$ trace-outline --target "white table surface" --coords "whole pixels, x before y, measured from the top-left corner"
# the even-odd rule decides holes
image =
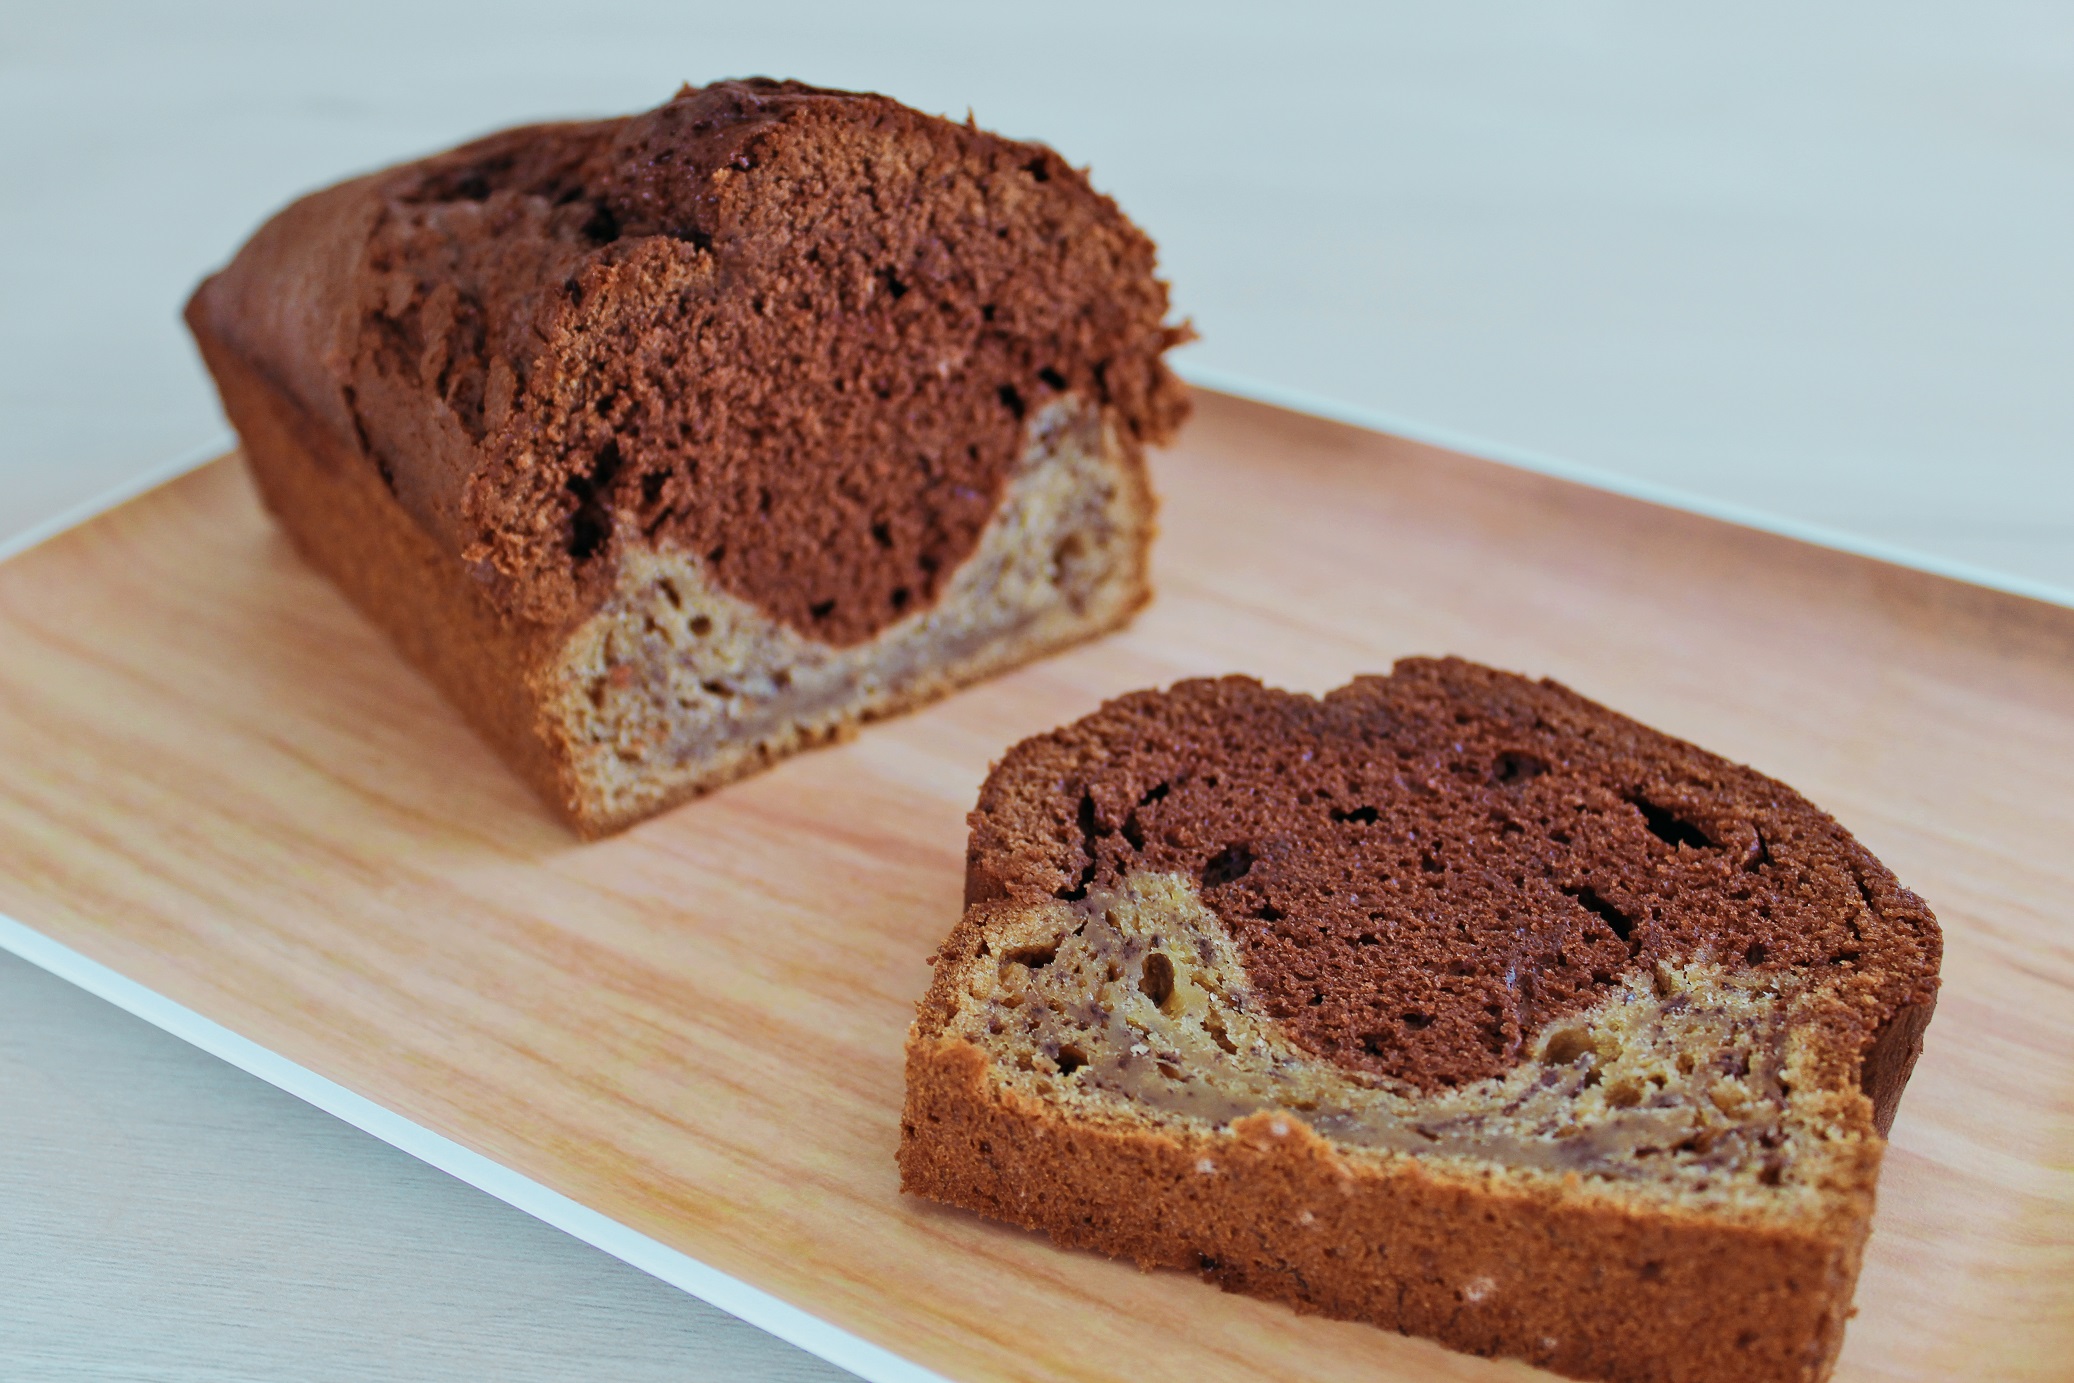
[[[213,396],[176,319],[184,294],[274,208],[299,191],[520,119],[636,110],[681,82],[760,72],[874,90],[1057,145],[1155,235],[1178,300],[1205,335],[1184,357],[1193,373],[1665,492],[2060,599],[2074,592],[2074,11],[2055,5],[1752,4],[1701,19],[1642,2],[1515,5],[957,4],[440,4],[73,4],[0,8],[0,541],[228,444]],[[23,1233],[0,1234],[0,1376],[180,1378],[315,1376],[359,1377],[812,1376],[820,1366],[80,996],[0,959],[0,1130],[0,1196]]]

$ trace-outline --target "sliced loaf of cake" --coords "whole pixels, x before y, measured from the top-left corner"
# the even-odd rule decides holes
[[[1048,1233],[1060,1243],[1199,1272],[1227,1288],[1596,1379],[1748,1383],[1825,1377],[1839,1348],[1871,1216],[1881,1149],[1937,995],[1941,934],[1929,910],[1835,821],[1782,784],[1618,715],[1565,689],[1454,660],[1410,660],[1315,700],[1233,677],[1133,695],[1012,750],[988,779],[971,820],[965,916],[946,941],[909,1040],[900,1162],[905,1189]]]
[[[281,212],[195,294],[186,312],[266,502],[296,543],[582,832],[597,833],[969,681],[1118,625],[1145,601],[1152,513],[1142,449],[1173,434],[1187,398],[1160,358],[1177,339],[1150,241],[1054,151],[915,112],[887,98],[756,79],[691,90],[639,117],[518,129],[313,194]]]

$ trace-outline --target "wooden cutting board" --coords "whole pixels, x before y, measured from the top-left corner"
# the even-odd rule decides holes
[[[1948,935],[1944,997],[1896,1127],[1841,1378],[2059,1380],[2074,1372],[2074,614],[1257,405],[1206,394],[1182,445],[1155,463],[1164,504],[1157,601],[1131,630],[797,760],[601,844],[567,836],[267,523],[234,461],[217,462],[0,566],[0,910],[345,1086],[659,1240],[953,1378],[1195,1379],[1259,1374],[1321,1380],[1530,1378],[1534,1371],[1230,1296],[1179,1273],[1146,1273],[897,1194],[894,1162],[904,1029],[960,902],[965,810],[1002,749],[1132,688],[1234,669],[1314,692],[1413,652],[1448,652],[1543,675],[1793,783],[1838,816],[1936,908]]]

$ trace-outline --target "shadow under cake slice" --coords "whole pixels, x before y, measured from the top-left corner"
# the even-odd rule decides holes
[[[1413,660],[1314,700],[1234,677],[1137,694],[1015,748],[988,779],[972,819],[965,916],[935,959],[936,977],[910,1036],[900,1160],[904,1188],[1149,1265],[1194,1268],[1225,1287],[1595,1379],[1749,1380],[1821,1379],[1838,1351],[1870,1219],[1881,1148],[1935,1002],[1942,939],[1931,912],[1837,823],[1782,784],[1629,720],[1563,689],[1455,660]]]
[[[266,502],[304,554],[373,618],[550,802],[584,833],[608,831],[805,746],[1122,623],[1145,601],[1153,509],[1141,451],[1172,436],[1188,403],[1160,356],[1177,341],[1150,241],[1055,152],[912,111],[889,99],[758,79],[693,89],[638,117],[522,128],[316,193],[283,210],[195,294],[186,312]]]

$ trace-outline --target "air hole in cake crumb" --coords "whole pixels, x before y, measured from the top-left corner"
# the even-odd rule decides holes
[[[1138,987],[1150,1002],[1163,1010],[1174,992],[1175,974],[1171,960],[1161,951],[1153,951],[1147,955],[1143,965]]]
[[[1004,954],[1004,961],[1020,964],[1032,970],[1041,969],[1051,964],[1056,959],[1058,944],[1055,940],[1013,948]]]
[[[809,615],[816,620],[823,620],[829,617],[834,611],[836,607],[836,601],[832,598],[817,602],[809,606]]]
[[[782,690],[789,690],[792,685],[792,674],[788,668],[779,668],[772,673],[772,682],[775,688]]]
[[[1551,1065],[1568,1065],[1594,1048],[1590,1036],[1584,1029],[1569,1028],[1557,1030],[1548,1037],[1541,1058]]]
[[[1054,548],[1051,561],[1051,578],[1054,585],[1062,584],[1065,577],[1086,554],[1088,543],[1085,535],[1076,532],[1066,535]]]
[[[1055,896],[1064,901],[1079,901],[1084,899],[1099,867],[1096,841],[1101,833],[1097,826],[1094,803],[1091,795],[1083,791],[1076,820],[1082,838],[1081,845],[1086,862],[1075,884],[1055,891]]]
[[[1701,849],[1713,848],[1713,841],[1696,826],[1640,796],[1627,799],[1642,816],[1649,831],[1660,840],[1673,848],[1686,847]]]
[[[893,538],[888,524],[882,520],[874,523],[870,526],[870,532],[874,541],[882,548],[891,548],[893,544]]]
[[[1855,888],[1867,912],[1877,913],[1869,887],[1855,866],[1850,869],[1850,875]],[[1857,929],[1855,919],[1853,925],[1854,935]]]
[[[669,475],[661,471],[651,471],[643,475],[641,484],[644,503],[652,506],[659,500]]]
[[[1245,876],[1251,870],[1256,858],[1245,844],[1232,843],[1212,857],[1204,866],[1200,875],[1202,887],[1213,888],[1228,884]]]
[[[1755,872],[1762,866],[1770,861],[1768,846],[1761,831],[1753,826],[1753,842],[1743,862],[1744,871]]]
[[[1400,1020],[1405,1027],[1413,1031],[1422,1031],[1431,1027],[1434,1021],[1434,1015],[1413,1011],[1404,1013],[1400,1016]]]
[[[567,551],[576,561],[582,562],[595,555],[605,544],[611,533],[611,518],[605,497],[623,462],[616,439],[606,443],[598,452],[589,473],[570,473],[564,486],[577,500],[577,506],[571,517]]]
[[[1084,1049],[1074,1044],[1067,1044],[1060,1047],[1057,1061],[1061,1075],[1070,1077],[1079,1069],[1089,1064],[1089,1059]]]
[[[1342,823],[1375,824],[1379,816],[1378,810],[1372,806],[1365,805],[1344,811],[1335,808],[1328,813],[1333,821]]]
[[[1498,756],[1493,766],[1492,775],[1494,781],[1501,786],[1511,786],[1530,780],[1547,772],[1549,765],[1537,756],[1519,751],[1505,751]]]
[[[1027,405],[1020,392],[1011,385],[1003,384],[997,388],[997,396],[1002,404],[1009,410],[1018,421],[1022,420],[1027,412]]]
[[[1062,392],[1068,388],[1068,381],[1059,371],[1049,366],[1040,368],[1038,372],[1039,380],[1052,390]]]
[[[1745,956],[1746,962],[1752,966],[1763,965],[1768,958],[1768,949],[1763,942],[1754,942],[1746,949]]]
[[[703,638],[711,633],[713,626],[711,618],[702,614],[693,617],[689,623],[689,630],[696,637]]]
[[[710,694],[723,699],[734,696],[734,690],[725,682],[709,680],[701,683],[702,688]]]
[[[1634,929],[1634,924],[1632,920],[1589,885],[1574,890],[1568,889],[1562,890],[1587,910],[1598,916],[1621,941],[1630,942]]]
[[[893,269],[889,267],[877,271],[875,277],[887,293],[896,301],[905,296],[910,287],[899,278]]]
[[[682,598],[674,583],[665,578],[658,581],[658,588],[672,607],[681,610],[682,606]]]
[[[1170,783],[1162,781],[1146,791],[1139,799],[1139,806],[1147,806],[1166,797],[1170,790]]]
[[[1145,845],[1145,838],[1135,810],[1126,819],[1121,830],[1121,834],[1134,851],[1143,852]]]
[[[593,213],[582,228],[581,233],[594,245],[609,244],[620,237],[620,225],[617,217],[609,207],[601,203],[595,206]]]

